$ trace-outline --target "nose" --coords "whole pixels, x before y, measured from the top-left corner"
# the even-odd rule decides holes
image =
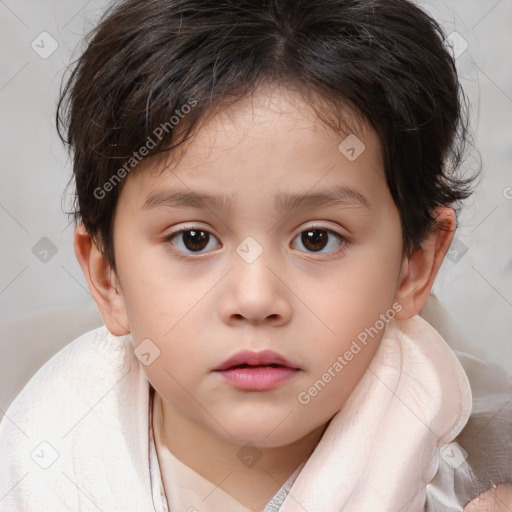
[[[246,260],[238,254],[234,254],[233,261],[234,267],[224,281],[220,306],[220,314],[224,323],[232,325],[247,323],[255,325],[266,323],[276,327],[284,325],[290,321],[292,310],[290,302],[291,292],[284,279],[284,272],[271,252],[264,250],[254,261]]]

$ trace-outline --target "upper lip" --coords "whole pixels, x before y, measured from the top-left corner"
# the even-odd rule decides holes
[[[249,350],[242,350],[234,355],[212,371],[221,371],[226,370],[234,366],[245,364],[250,365],[268,365],[275,364],[285,366],[292,368],[296,368],[296,366],[278,353],[270,350],[265,350],[257,352]]]

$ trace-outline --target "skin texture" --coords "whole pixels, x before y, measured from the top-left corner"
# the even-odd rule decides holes
[[[480,495],[479,497],[474,499],[464,508],[465,512],[512,512],[512,482],[504,482],[488,490]]]
[[[350,346],[353,339],[398,303],[397,318],[410,318],[421,311],[454,233],[456,221],[452,208],[437,208],[437,221],[447,230],[433,229],[421,247],[408,258],[403,257],[401,228],[398,211],[386,186],[379,139],[373,130],[361,128],[356,134],[367,148],[352,162],[337,148],[349,133],[338,134],[326,127],[300,97],[283,88],[268,87],[208,120],[185,147],[181,161],[165,170],[149,165],[129,176],[121,193],[115,217],[114,236],[117,276],[81,225],[75,231],[75,252],[108,329],[117,336],[131,332],[135,347],[148,338],[161,353],[144,371],[163,400],[163,443],[177,458],[220,487],[251,509],[264,506],[298,465],[313,451],[333,415],[339,411],[371,361],[385,330],[381,330],[308,405],[298,402],[298,394],[308,389]],[[241,391],[224,382],[213,369],[243,348],[254,350],[274,349],[301,370],[290,380],[267,392]],[[369,208],[350,202],[328,206],[276,211],[274,201],[285,193],[310,194],[339,186],[354,188],[369,200]],[[144,210],[145,201],[153,194],[170,190],[192,191],[196,193],[227,194],[233,202],[232,209],[155,207]],[[181,233],[170,242],[167,236],[182,229],[204,230],[211,234],[196,254]],[[251,264],[245,261],[236,250],[249,235],[263,251]],[[236,453],[248,442],[255,446],[262,459],[250,469],[242,464]],[[336,235],[323,230],[325,245],[302,239],[300,235],[312,226],[333,231],[347,239],[340,243]]]

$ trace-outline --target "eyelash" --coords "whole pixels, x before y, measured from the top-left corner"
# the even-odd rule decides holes
[[[303,233],[309,231],[324,231],[335,236],[340,241],[340,247],[336,250],[325,253],[317,251],[301,251],[310,254],[320,254],[324,255],[326,254],[332,256],[337,255],[345,249],[348,243],[348,239],[335,231],[325,227],[316,225],[312,225],[301,231],[294,239],[294,240]],[[186,229],[178,230],[164,237],[164,241],[172,246],[175,245],[171,242],[179,235],[191,231],[201,231],[215,238],[209,231],[198,226],[193,226]],[[195,257],[194,255],[207,254],[203,252],[185,252],[181,250],[173,248],[173,251],[177,253],[180,256],[185,258],[190,257]]]

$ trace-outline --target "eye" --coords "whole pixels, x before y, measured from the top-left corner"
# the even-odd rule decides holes
[[[299,239],[301,244],[305,247],[308,252],[319,252],[326,247],[332,248],[335,250],[327,250],[326,253],[336,253],[344,247],[347,241],[342,235],[332,230],[325,228],[315,226],[311,226],[306,230],[302,231],[296,239]]]
[[[210,242],[216,239],[209,232],[203,229],[189,229],[178,231],[169,235],[165,238],[165,242],[169,242],[183,252],[187,253],[186,249],[192,251],[187,254],[199,253],[206,248],[213,249],[210,247]],[[177,239],[177,244],[173,241]]]
[[[337,253],[344,247],[347,241],[343,236],[332,230],[322,227],[312,226],[301,232],[297,238],[305,248],[307,252],[320,253]],[[216,238],[207,231],[200,228],[198,229],[185,229],[177,231],[165,237],[165,242],[169,242],[181,252],[188,254],[200,254],[216,248],[211,244]],[[323,251],[326,247],[332,250]],[[294,249],[297,246],[293,245]]]

